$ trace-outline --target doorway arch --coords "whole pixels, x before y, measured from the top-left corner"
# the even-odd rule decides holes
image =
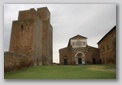
[[[64,65],[67,65],[68,63],[68,61],[67,56],[64,56],[63,61]]]
[[[78,64],[85,64],[85,54],[82,52],[77,52],[75,55],[75,63]]]

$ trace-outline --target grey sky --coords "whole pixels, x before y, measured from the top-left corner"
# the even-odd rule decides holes
[[[51,24],[53,27],[53,61],[55,62],[59,62],[59,49],[66,47],[68,43],[69,38],[70,38],[78,34],[79,34],[88,38],[87,41],[88,45],[92,46],[97,47],[97,42],[111,29],[116,25],[116,4],[5,4],[4,7],[4,51],[8,51],[9,47],[10,37],[12,22],[13,20],[17,20],[18,16],[18,12],[21,10],[27,10],[31,8],[38,8],[47,6],[51,13]]]

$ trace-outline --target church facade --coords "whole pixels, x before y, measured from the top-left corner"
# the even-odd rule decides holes
[[[11,36],[10,43],[9,52],[14,53],[25,55],[29,55],[31,59],[31,56],[35,65],[47,65],[52,64],[52,45],[53,29],[51,24],[50,23],[50,12],[47,7],[42,7],[44,8],[37,8],[37,11],[33,8],[29,10],[25,10],[19,11],[19,13],[18,20],[13,21],[12,26]]]
[[[99,52],[98,48],[93,47],[88,45],[87,42],[87,38],[83,36],[79,35],[77,35],[69,39],[68,46],[59,50],[60,60],[60,64],[63,65],[70,65],[85,64],[97,64],[101,63],[100,56],[99,57]]]

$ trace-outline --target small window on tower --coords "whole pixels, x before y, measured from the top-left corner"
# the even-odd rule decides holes
[[[23,25],[21,25],[21,29],[23,29]]]

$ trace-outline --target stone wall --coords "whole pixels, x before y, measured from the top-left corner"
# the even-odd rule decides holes
[[[13,21],[12,28],[11,37],[9,51],[10,52],[20,53],[25,54],[31,54],[33,50],[33,46],[32,48],[33,42],[33,40],[34,36],[33,38],[35,23],[34,25],[35,20],[23,20],[25,21],[22,20],[20,21]]]
[[[99,52],[98,48],[93,47],[89,46],[88,46],[85,48],[71,49],[69,50],[67,46],[67,51],[65,47],[65,49],[61,49],[59,52],[61,53],[59,53],[60,59],[60,64],[63,65],[64,65],[64,59],[67,59],[67,64],[71,65],[75,65],[76,63],[76,58],[78,53],[80,53],[85,56],[84,57],[85,61],[84,59],[85,64],[100,64],[101,63],[100,59]],[[94,58],[94,62],[93,60]]]
[[[33,66],[33,60],[31,56],[28,56],[20,54],[13,53],[9,52],[5,52],[4,55],[4,72],[16,71],[17,70],[24,68],[24,67],[28,67]]]
[[[116,26],[114,27],[98,42],[99,51],[101,60],[103,64],[116,64]]]

